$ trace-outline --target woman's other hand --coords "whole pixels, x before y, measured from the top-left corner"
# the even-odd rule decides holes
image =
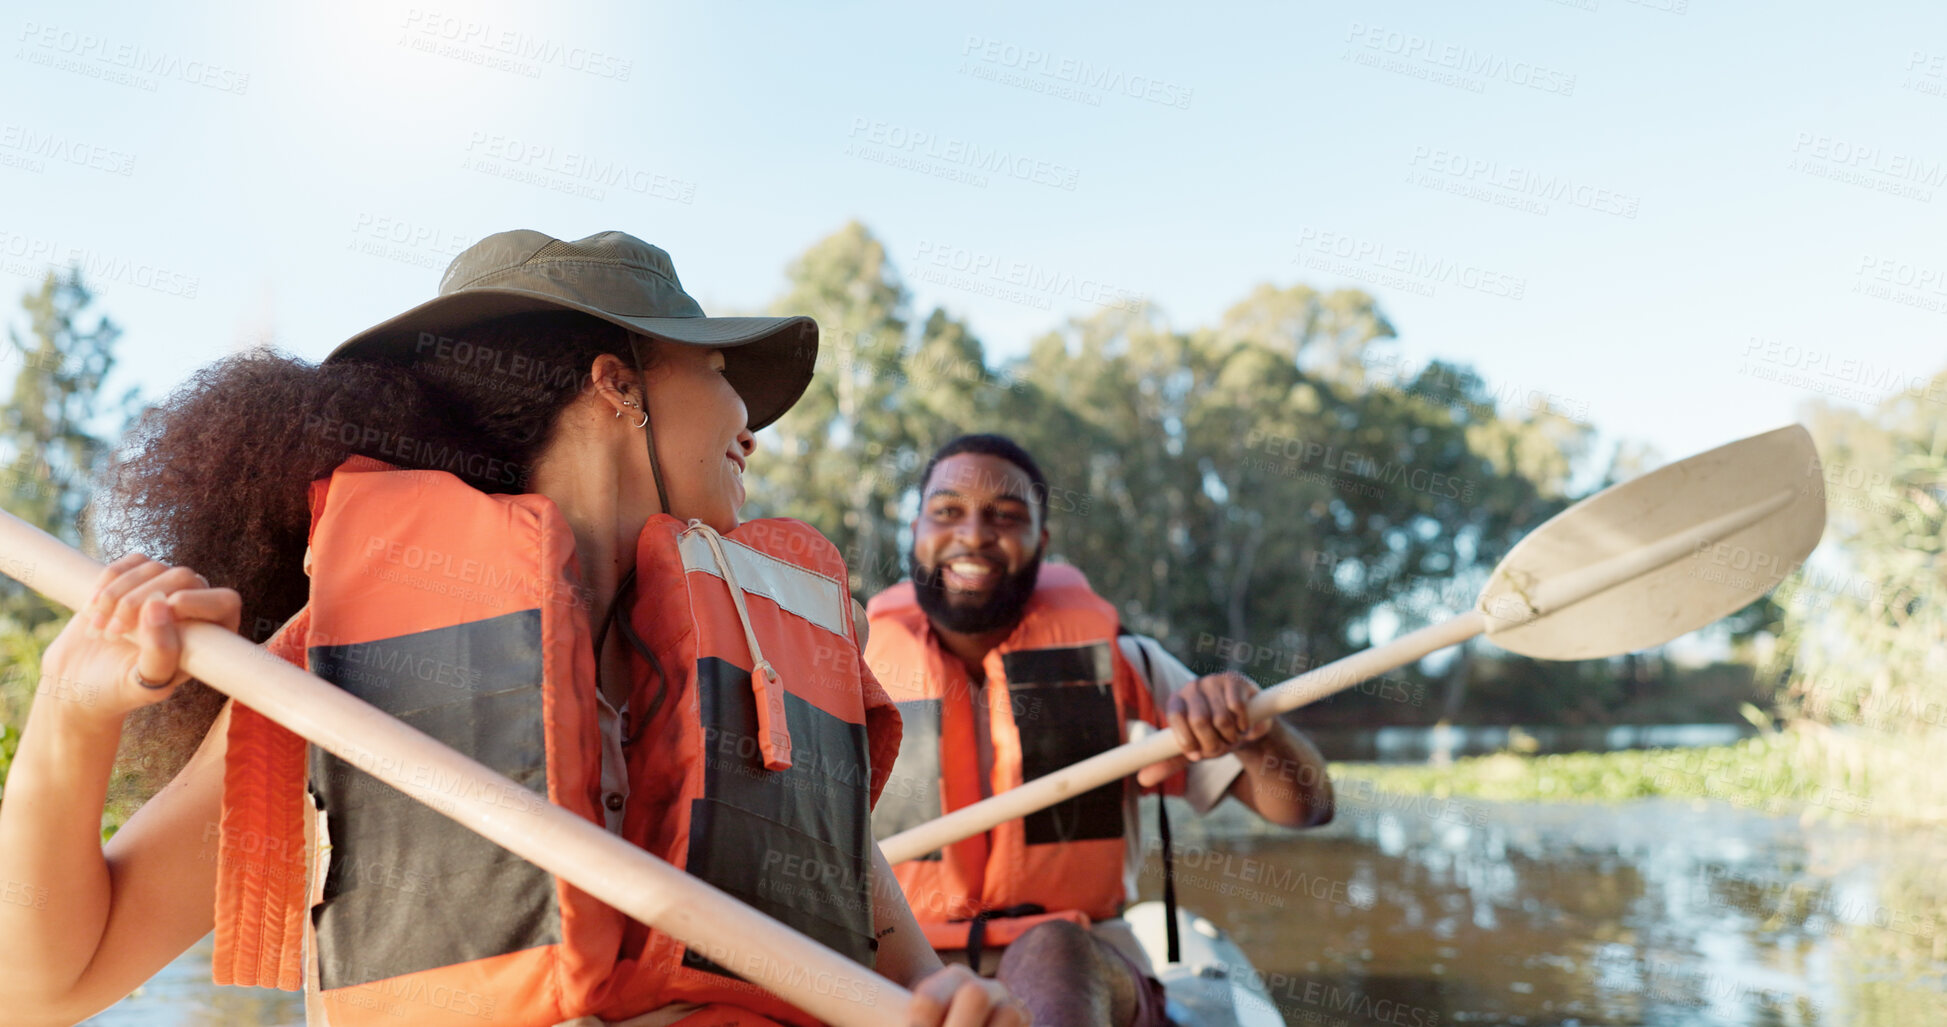
[[[47,650],[43,662],[42,689],[56,688],[59,694],[88,697],[88,705],[117,720],[134,709],[166,699],[189,675],[179,667],[184,621],[208,621],[236,632],[240,623],[241,599],[236,590],[211,587],[207,580],[189,568],[168,566],[133,552],[106,566],[97,580],[94,597],[78,610]]]
[[[949,965],[924,977],[912,989],[913,999],[908,1008],[908,1023],[916,1027],[1029,1027],[1030,1019],[1024,1006],[997,981],[980,978],[963,965]]]

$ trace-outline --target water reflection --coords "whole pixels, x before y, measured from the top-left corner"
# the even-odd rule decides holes
[[[1804,823],[1719,804],[1657,799],[1610,805],[1520,805],[1393,796],[1342,786],[1338,819],[1327,828],[1295,835],[1265,831],[1232,803],[1204,822],[1173,801],[1180,901],[1225,925],[1255,962],[1288,1024],[1419,1027],[1465,1024],[1783,1027],[1906,1027],[1947,1023],[1947,831]],[[303,1019],[296,994],[211,986],[207,938],[132,997],[89,1022],[104,1025],[297,1024]],[[1143,893],[1161,893],[1153,847]]]
[[[1306,726],[1306,733],[1331,761],[1415,763],[1490,754],[1515,748],[1517,738],[1537,755],[1576,752],[1603,752],[1627,749],[1682,748],[1728,745],[1756,733],[1755,726],[1745,723],[1706,723],[1698,724],[1661,724],[1501,726],[1397,726],[1349,728]]]
[[[1200,824],[1180,806],[1179,900],[1225,924],[1256,963],[1289,1023],[1432,1025],[1456,1023],[1622,1025],[1907,1025],[1947,1023],[1947,954],[1941,914],[1947,881],[1937,857],[1947,833],[1811,825],[1716,804],[1653,800],[1613,805],[1508,805],[1457,800],[1415,801],[1346,789],[1334,825],[1298,836],[1257,831],[1243,816],[1222,816]],[[1154,846],[1144,894],[1161,893]]]
[[[214,937],[205,937],[133,994],[84,1023],[92,1027],[238,1027],[242,1025],[300,1025],[305,1021],[301,994],[267,989],[217,987],[211,983],[211,958]]]

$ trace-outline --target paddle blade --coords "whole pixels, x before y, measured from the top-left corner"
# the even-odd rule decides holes
[[[1517,544],[1497,567],[1476,606],[1487,619],[1487,636],[1504,648],[1527,656],[1556,660],[1601,658],[1659,645],[1726,616],[1769,592],[1812,551],[1826,522],[1823,477],[1811,435],[1801,426],[1793,425],[1716,448],[1607,489],[1558,514]]]

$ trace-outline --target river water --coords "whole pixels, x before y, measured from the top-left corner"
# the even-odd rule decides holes
[[[1605,805],[1505,804],[1397,797],[1346,785],[1334,824],[1307,832],[1272,832],[1232,803],[1201,822],[1173,800],[1179,901],[1226,927],[1253,961],[1288,1024],[1422,1026],[1456,1024],[1861,1027],[1923,1027],[1947,1022],[1947,831],[1806,823],[1712,802],[1651,800]],[[296,995],[210,986],[206,940],[132,997],[90,1022],[108,1025],[292,1024],[303,1019]],[[1151,805],[1145,804],[1151,858],[1141,883],[1148,898],[1160,894]]]
[[[1397,1025],[1488,1024],[1918,1027],[1947,1022],[1947,831],[1800,823],[1715,802],[1654,800],[1604,805],[1505,804],[1396,797],[1342,786],[1336,822],[1306,833],[1269,832],[1234,808],[1200,824],[1176,803],[1178,900],[1228,928],[1260,973],[1289,1024]],[[1153,842],[1143,892],[1158,897],[1161,878]]]

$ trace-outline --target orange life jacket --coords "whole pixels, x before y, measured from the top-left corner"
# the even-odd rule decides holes
[[[975,716],[986,717],[993,756],[989,793],[998,793],[1123,743],[1127,718],[1159,722],[1155,702],[1115,644],[1120,624],[1114,607],[1091,591],[1081,571],[1067,565],[1043,564],[1022,620],[1008,638],[985,656],[985,709],[979,709],[964,665],[941,646],[908,581],[877,595],[868,605],[867,665],[900,707],[903,729],[901,750],[872,825],[879,840],[981,800]],[[1041,919],[1099,920],[1117,915],[1124,903],[1125,783],[1119,780],[893,868],[934,948],[965,948],[971,921],[1007,912],[984,926],[986,942],[1004,944]]]
[[[345,763],[241,707],[233,709],[221,831],[214,969],[217,983],[299,986],[296,941],[307,911],[314,927],[316,984],[330,1025],[550,1024],[586,1015],[619,1020],[681,1000],[720,1013],[693,1022],[815,1024],[815,1020],[664,934],[641,925]],[[843,564],[834,547],[807,524],[783,520],[752,521],[726,536],[659,514],[639,536],[634,604],[625,616],[668,680],[631,652],[629,790],[621,836],[868,967],[873,963],[868,817],[899,732],[889,704],[870,709]],[[445,472],[403,471],[357,457],[313,487],[310,602],[271,647],[523,785],[519,794],[496,797],[514,816],[544,800],[603,823],[595,654],[569,526],[546,497],[481,494]],[[305,781],[318,806],[316,837],[306,845],[301,790]]]

